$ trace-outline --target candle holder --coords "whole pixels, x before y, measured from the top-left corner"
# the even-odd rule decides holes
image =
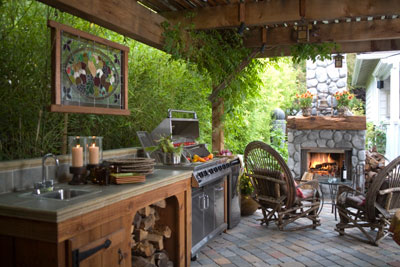
[[[103,157],[102,142],[103,137],[97,136],[89,136],[91,137],[86,137],[86,147],[87,145],[86,153],[86,157],[88,160],[88,165],[93,165],[97,166],[98,165],[102,162]]]
[[[96,168],[98,168],[102,161],[102,138],[104,137],[96,136],[89,136],[91,137],[86,137],[86,143],[87,147],[86,152],[86,158],[88,159],[87,170],[89,170],[89,175],[87,176],[87,180],[91,181],[93,183],[99,183],[99,180],[96,174]]]
[[[70,173],[73,174],[73,179],[68,183],[72,185],[86,184],[86,148],[87,148],[86,143],[86,138],[78,136],[70,136],[69,139],[70,163],[71,161]]]

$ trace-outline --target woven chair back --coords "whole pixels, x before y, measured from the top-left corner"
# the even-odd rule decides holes
[[[295,186],[293,177],[283,158],[270,146],[260,141],[253,141],[247,145],[244,153],[245,171],[249,175],[257,196],[268,197],[276,199],[285,195],[285,204],[286,208],[292,207],[295,202]],[[279,183],[263,179],[264,177],[274,178],[285,182],[283,183]],[[276,189],[279,185],[279,196]],[[263,176],[258,178],[250,175]]]
[[[368,220],[374,222],[378,213],[375,207],[375,201],[381,205],[384,208],[389,210],[390,209],[400,208],[400,192],[394,192],[391,199],[389,207],[385,207],[385,205],[388,195],[383,196],[379,195],[379,190],[387,189],[391,188],[400,187],[400,156],[399,156],[388,164],[384,169],[380,171],[373,181],[366,195],[366,209]]]

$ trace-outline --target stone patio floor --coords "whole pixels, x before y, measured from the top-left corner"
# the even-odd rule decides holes
[[[400,266],[400,247],[390,237],[386,237],[378,247],[354,240],[348,237],[339,236],[334,227],[336,223],[329,204],[325,205],[320,215],[321,221],[321,226],[314,230],[308,229],[289,232],[280,232],[274,223],[267,227],[260,225],[257,219],[263,217],[259,210],[252,216],[242,218],[239,225],[216,238],[200,251],[198,255],[198,261],[191,261],[191,266],[312,266]],[[301,219],[298,223],[307,223],[311,221]]]

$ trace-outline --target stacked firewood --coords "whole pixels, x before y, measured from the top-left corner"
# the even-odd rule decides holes
[[[365,174],[365,183],[366,191],[372,183],[374,178],[375,177],[376,177],[380,170],[382,170],[385,166],[385,157],[374,149],[373,149],[366,152]]]
[[[164,249],[164,238],[171,238],[171,230],[169,227],[158,222],[160,218],[159,216],[158,209],[166,207],[166,201],[162,200],[139,210],[136,214],[134,218],[131,230],[132,234],[132,266],[141,267],[168,267],[173,266],[173,262],[169,260],[167,252]]]

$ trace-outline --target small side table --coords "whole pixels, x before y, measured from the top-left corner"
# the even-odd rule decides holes
[[[337,196],[338,188],[340,185],[346,185],[351,186],[352,184],[352,182],[347,180],[347,181],[342,182],[339,178],[331,177],[333,178],[320,178],[318,179],[320,186],[323,185],[328,185],[329,187],[330,194],[331,198],[331,202],[332,208],[331,213],[334,213],[335,217],[335,220],[337,220],[337,215],[336,200]],[[322,188],[321,186],[321,191],[323,192]]]

